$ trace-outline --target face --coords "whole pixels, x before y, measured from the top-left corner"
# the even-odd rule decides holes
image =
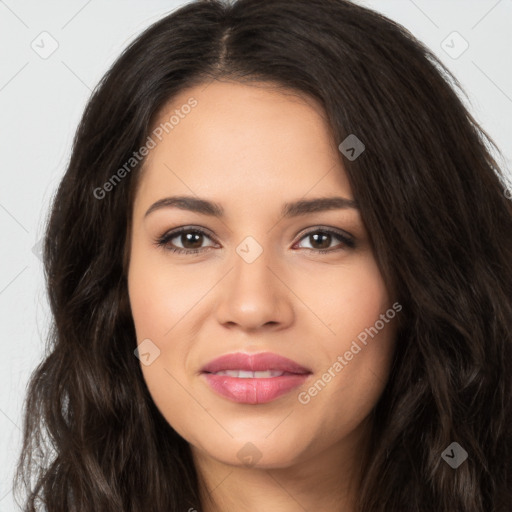
[[[341,157],[319,104],[310,99],[270,88],[268,84],[248,85],[217,81],[185,90],[160,113],[153,142],[135,198],[128,278],[129,296],[139,347],[142,373],[155,403],[170,425],[191,444],[194,451],[224,464],[283,468],[339,447],[359,433],[384,388],[392,360],[398,306],[387,293],[343,167]],[[182,113],[171,129],[159,129],[177,110]],[[218,357],[232,354],[237,356],[215,362]]]

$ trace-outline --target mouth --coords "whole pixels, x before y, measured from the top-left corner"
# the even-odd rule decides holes
[[[312,373],[310,369],[304,367],[292,360],[269,352],[256,354],[237,353],[224,355],[210,362],[202,368],[201,375],[212,390],[223,397],[237,403],[256,405],[270,402],[287,393],[304,383]]]
[[[222,370],[224,371],[212,372],[204,372],[206,373],[210,373],[213,375],[225,375],[230,377],[239,378],[269,378],[280,377],[284,375],[294,375],[293,373],[275,370],[254,371],[240,370]]]

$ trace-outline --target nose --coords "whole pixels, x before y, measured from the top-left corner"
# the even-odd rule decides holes
[[[237,255],[233,259],[233,268],[223,280],[218,298],[216,312],[217,320],[225,326],[230,327],[236,326],[247,331],[254,331],[262,328],[275,330],[279,330],[289,326],[294,321],[293,293],[286,281],[286,277],[267,252],[263,252],[256,260],[249,263]]]

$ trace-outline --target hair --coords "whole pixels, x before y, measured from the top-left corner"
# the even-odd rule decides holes
[[[437,57],[402,26],[375,12],[345,0],[202,0],[185,4],[144,31],[119,57],[94,90],[77,130],[68,167],[53,198],[45,232],[43,252],[46,288],[53,317],[43,360],[31,375],[24,405],[23,442],[14,480],[15,490],[25,489],[24,511],[31,512],[41,503],[47,512],[181,511],[201,508],[201,484],[188,443],[167,423],[150,396],[134,351],[137,346],[127,287],[133,201],[144,158],[102,199],[94,193],[144,145],[159,112],[182,90],[217,79],[249,83],[269,83],[319,100],[338,144],[353,133],[365,144],[365,150],[355,161],[340,155],[382,274],[403,308],[390,377],[372,413],[371,451],[361,472],[357,510],[368,512],[425,512],[429,511],[509,512],[512,505],[512,205],[504,192],[507,176],[492,154],[500,150],[467,110],[457,92],[464,92],[457,80]],[[468,459],[455,470],[440,455],[454,441],[468,452]]]

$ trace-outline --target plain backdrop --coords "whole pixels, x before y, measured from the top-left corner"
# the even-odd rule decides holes
[[[0,133],[1,149],[0,172],[0,323],[3,327],[0,342],[0,512],[17,511],[11,492],[13,470],[20,448],[22,420],[21,415],[28,377],[42,358],[50,320],[39,250],[49,203],[65,170],[75,130],[91,91],[125,46],[148,26],[187,1],[155,0],[57,0],[41,2],[36,0],[0,0]],[[459,79],[470,98],[469,109],[502,150],[508,170],[512,153],[512,64],[509,50],[512,46],[512,1],[505,0],[357,0],[361,4],[379,11],[400,23],[433,50]]]

